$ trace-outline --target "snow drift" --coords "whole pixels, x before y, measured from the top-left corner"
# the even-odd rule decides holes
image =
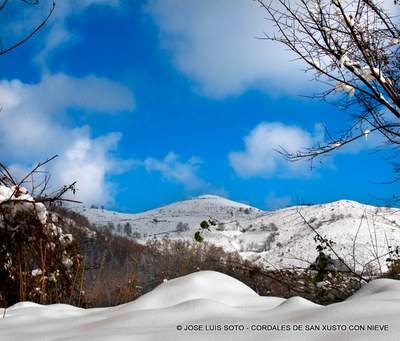
[[[335,340],[339,339],[356,340],[393,340],[400,335],[400,326],[398,322],[400,311],[400,281],[384,279],[375,280],[366,285],[357,293],[345,301],[327,306],[320,306],[299,297],[287,299],[272,297],[261,297],[248,287],[235,279],[220,273],[209,271],[195,273],[163,283],[151,292],[130,303],[108,308],[84,309],[62,304],[44,306],[27,302],[22,302],[7,309],[4,313],[4,318],[0,319],[0,340],[160,340],[264,340]]]

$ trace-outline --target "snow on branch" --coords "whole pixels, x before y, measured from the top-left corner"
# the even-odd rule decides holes
[[[365,0],[352,1],[348,0],[300,0],[299,4],[285,0],[256,0],[268,14],[267,19],[273,22],[273,33],[267,32],[263,39],[279,42],[287,47],[306,63],[308,70],[315,70],[314,79],[328,86],[328,90],[312,96],[334,105],[349,114],[351,119],[349,125],[330,142],[319,145],[314,148],[292,154],[284,154],[290,160],[320,156],[349,143],[363,136],[366,130],[380,132],[389,144],[400,145],[400,70],[399,45],[400,39],[399,19],[374,2]],[[337,96],[342,92],[345,96]]]

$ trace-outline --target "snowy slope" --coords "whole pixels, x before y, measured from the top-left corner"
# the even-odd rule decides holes
[[[127,235],[124,231],[124,225],[129,223],[134,234],[140,234],[139,239],[144,240],[154,237],[176,237],[193,238],[193,234],[199,227],[200,222],[211,218],[218,222],[228,223],[228,226],[237,224],[241,221],[246,221],[251,217],[255,218],[266,214],[259,209],[222,198],[217,196],[206,195],[182,201],[155,209],[136,214],[126,214],[99,209],[89,208],[82,206],[75,207],[74,210],[82,214],[88,218],[90,222],[99,227],[103,226],[113,229],[114,234]],[[190,230],[181,232],[177,231],[177,226],[179,223],[186,224]]]
[[[315,260],[317,255],[313,232],[309,225],[316,229],[322,236],[334,241],[335,249],[341,258],[358,271],[362,270],[376,274],[387,269],[385,260],[390,246],[394,247],[400,245],[400,210],[364,205],[353,201],[343,200],[327,204],[319,205],[291,207],[271,212],[262,210],[216,196],[207,195],[182,201],[156,209],[137,214],[126,214],[91,208],[78,207],[74,209],[81,213],[97,226],[108,226],[116,234],[124,235],[124,225],[129,223],[136,238],[143,242],[150,238],[159,237],[180,238],[193,239],[194,233],[199,230],[200,222],[211,218],[218,223],[210,232],[204,232],[205,240],[222,246],[229,251],[237,251],[244,257],[271,268],[306,267]],[[188,231],[177,231],[178,224],[187,225]]]
[[[400,334],[400,325],[397,320],[400,313],[400,281],[381,279],[370,282],[354,295],[345,301],[327,306],[321,306],[299,297],[287,299],[272,297],[262,297],[240,282],[224,274],[208,271],[194,273],[166,282],[147,294],[134,301],[115,307],[91,309],[84,309],[62,304],[44,306],[28,302],[19,303],[0,313],[5,318],[0,318],[0,339],[5,341],[22,340],[38,341],[77,340],[198,340],[309,340],[361,340],[365,341],[378,340],[396,340]]]

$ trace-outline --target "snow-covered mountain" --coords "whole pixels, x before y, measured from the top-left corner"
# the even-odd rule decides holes
[[[160,238],[167,237],[171,239],[182,238],[193,240],[194,233],[200,229],[199,223],[210,218],[218,224],[211,228],[212,232],[205,231],[203,235],[206,241],[222,246],[227,250],[239,252],[242,257],[271,268],[306,267],[315,260],[317,255],[314,228],[322,236],[335,242],[334,247],[339,256],[349,265],[359,271],[363,270],[372,273],[378,273],[382,270],[386,271],[386,260],[390,249],[400,245],[400,209],[370,206],[347,200],[342,200],[327,204],[289,207],[275,211],[265,211],[216,196],[205,195],[136,214],[127,214],[80,206],[73,209],[86,217],[98,227],[106,227],[116,234],[121,235],[129,234],[141,242],[155,237]]]

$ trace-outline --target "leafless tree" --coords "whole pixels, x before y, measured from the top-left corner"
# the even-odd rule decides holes
[[[290,162],[302,159],[310,160],[321,159],[333,151],[375,132],[379,132],[383,137],[383,144],[377,148],[400,147],[400,101],[399,72],[400,60],[399,55],[400,45],[399,8],[397,2],[391,3],[393,8],[391,13],[387,12],[379,2],[372,0],[301,0],[297,1],[279,0],[256,0],[268,14],[267,19],[273,22],[275,33],[267,33],[261,38],[279,42],[283,44],[305,63],[307,72],[313,72],[313,80],[322,82],[322,92],[311,96],[334,105],[348,114],[350,119],[339,132],[333,134],[326,128],[328,139],[315,146],[304,148],[291,153],[283,148],[279,150]]]

